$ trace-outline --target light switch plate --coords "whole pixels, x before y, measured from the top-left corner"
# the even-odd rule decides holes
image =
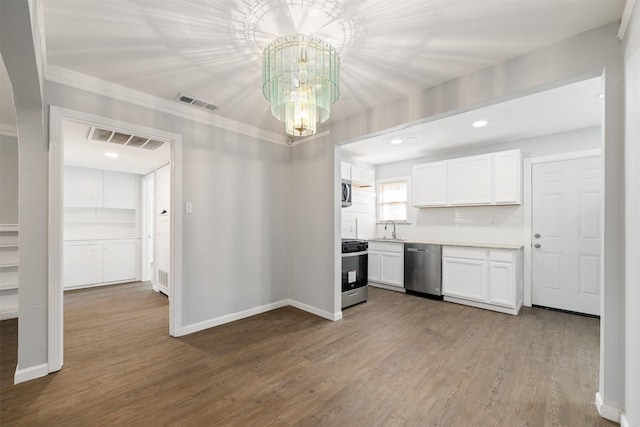
[[[193,206],[192,202],[185,202],[185,213],[188,214],[192,214],[193,212]]]

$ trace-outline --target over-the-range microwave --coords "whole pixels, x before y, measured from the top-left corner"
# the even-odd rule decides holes
[[[351,182],[352,181],[343,179],[342,181],[341,194],[341,199],[342,207],[350,207],[352,204],[352,196],[351,192],[352,186]]]

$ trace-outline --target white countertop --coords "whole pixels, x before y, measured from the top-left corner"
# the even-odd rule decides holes
[[[499,249],[507,249],[516,250],[522,248],[522,244],[489,243],[468,242],[450,241],[427,240],[415,239],[397,239],[371,238],[367,241],[394,243],[411,243],[432,244],[436,244],[446,246],[454,246],[473,247]]]

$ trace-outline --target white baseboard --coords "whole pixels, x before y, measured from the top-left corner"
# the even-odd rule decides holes
[[[280,301],[253,308],[239,312],[230,314],[205,321],[182,327],[180,332],[180,336],[189,334],[227,323],[270,311],[279,308],[287,306],[289,301],[285,300],[282,300]]]
[[[0,321],[2,320],[6,320],[16,318],[18,318],[18,308],[16,307],[15,309],[11,309],[4,311],[0,311]]]
[[[342,319],[342,311],[335,313],[331,313],[317,308],[300,302],[295,300],[289,299],[289,305],[302,310],[326,319],[333,321],[337,321]]]
[[[606,419],[622,424],[621,417],[621,409],[604,403],[604,401],[600,392],[597,392],[595,398],[595,404],[597,409],[600,416]]]
[[[23,369],[16,368],[14,379],[14,384],[17,384],[45,376],[49,374],[48,367],[46,363]]]
[[[624,412],[621,412],[620,415],[620,426],[623,427],[631,427],[631,426]]]

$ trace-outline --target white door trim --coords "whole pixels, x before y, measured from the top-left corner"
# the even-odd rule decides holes
[[[63,243],[63,183],[64,161],[63,155],[64,129],[63,125],[65,120],[81,123],[87,125],[110,128],[122,132],[135,134],[169,142],[171,146],[171,183],[172,187],[171,199],[174,215],[171,215],[171,230],[173,238],[171,240],[171,282],[174,286],[170,289],[169,302],[170,307],[169,324],[169,335],[174,336],[182,335],[181,295],[182,233],[182,141],[181,135],[64,108],[51,105],[50,110],[49,168],[49,192],[48,289],[48,369],[50,373],[60,370],[63,365],[63,304],[62,259]]]
[[[149,217],[149,213],[150,207],[148,202],[149,196],[147,187],[150,180],[153,180],[154,188],[152,197],[155,201],[155,172],[151,172],[141,178],[141,191],[140,193],[142,197],[141,204],[141,263],[140,268],[142,281],[152,281],[154,291],[158,291],[156,284],[155,275],[152,271],[151,278],[147,274],[150,256],[148,248]],[[152,214],[153,229],[153,233],[155,233],[155,215]],[[152,257],[155,262],[155,249]]]
[[[571,160],[601,156],[601,149],[592,149],[583,151],[550,155],[524,159],[524,195],[523,199],[525,208],[524,217],[524,234],[523,238],[524,244],[524,306],[532,307],[532,258],[533,254],[531,237],[532,227],[532,166],[536,164],[567,160]]]

